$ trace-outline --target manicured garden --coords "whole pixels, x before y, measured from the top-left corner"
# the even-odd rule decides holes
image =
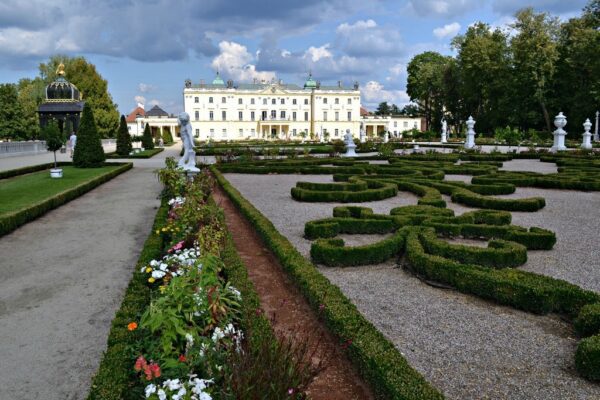
[[[481,357],[498,357],[512,347],[509,359],[518,367],[537,371],[523,378],[529,383],[519,393],[529,398],[565,397],[575,393],[583,397],[600,395],[599,387],[580,378],[565,378],[562,371],[542,360],[562,359],[563,368],[574,368],[588,380],[597,381],[600,368],[600,326],[597,322],[600,286],[591,253],[583,258],[584,265],[572,264],[561,241],[574,242],[576,234],[561,217],[574,215],[585,221],[590,210],[600,205],[598,197],[600,164],[594,155],[542,155],[541,161],[558,164],[558,173],[506,172],[498,169],[516,155],[467,154],[463,155],[420,155],[390,158],[387,164],[381,164],[382,158],[257,161],[219,164],[214,170],[227,193],[255,227],[312,304],[335,302],[336,297],[359,306],[364,321],[394,337],[393,345],[385,339],[362,341],[364,330],[348,309],[327,315],[327,323],[339,337],[352,337],[351,353],[358,352],[362,357],[351,356],[369,382],[377,384],[389,398],[400,398],[400,387],[422,394],[425,389],[414,377],[420,372],[446,394],[454,398],[493,392],[516,397],[517,391],[492,383],[510,380],[510,385],[519,385],[517,376],[503,376],[505,361],[495,358],[478,367],[479,374],[459,366],[454,373],[440,375],[429,366],[453,363],[439,348],[448,348],[448,335],[457,335],[460,327],[481,330],[475,337],[453,336],[454,343],[479,341],[494,332]],[[439,336],[426,327],[411,329],[407,312],[421,313],[401,292],[413,291],[415,297],[430,296],[422,306],[430,310],[428,318],[445,326],[454,333]],[[515,337],[509,345],[503,335],[522,330],[528,324],[556,324],[552,317],[528,315],[558,314],[565,320],[559,325],[564,337],[551,335],[542,340],[537,328],[527,328],[533,340],[529,345],[537,354],[526,348],[527,334]],[[374,373],[373,368],[390,371],[389,361],[367,357],[365,343],[392,347],[381,353],[396,359],[393,365],[407,365],[407,371],[393,374],[399,386]],[[572,191],[570,197],[592,200],[592,204],[583,207],[576,200],[568,211],[562,201],[564,188]],[[503,307],[489,301],[522,310],[512,312],[510,320],[497,318]],[[444,180],[445,175],[474,175],[471,183]],[[334,295],[321,280],[324,275],[343,290]],[[547,272],[548,257],[569,263]],[[570,383],[544,387],[545,377]],[[459,324],[442,318],[459,312],[463,314]],[[458,290],[451,295],[422,282]],[[513,219],[528,221],[528,229],[510,223]],[[455,380],[469,379],[468,388],[455,386]],[[518,157],[539,160],[540,154],[523,154]],[[464,244],[474,240],[489,244],[483,247]],[[392,186],[390,193],[377,194],[386,184]],[[342,202],[365,203],[360,206],[340,206]],[[475,312],[481,315],[474,321],[465,316]],[[579,285],[550,276],[565,276]],[[315,268],[305,257],[310,257],[316,265],[331,267]],[[385,315],[402,323],[383,321]],[[549,214],[554,215],[557,223],[549,223]],[[419,338],[433,337],[425,345]],[[558,227],[559,235],[545,226]],[[481,361],[461,354],[475,364]],[[485,300],[465,300],[471,295]],[[409,398],[434,398],[416,394]],[[334,182],[318,175],[332,175]],[[586,232],[594,227],[584,221]],[[558,240],[560,251],[551,250]],[[371,292],[375,287],[381,291],[381,296]],[[435,355],[424,350],[438,348]],[[569,332],[575,328],[576,342]],[[553,200],[548,205],[545,193]],[[399,263],[404,269],[391,268]],[[299,176],[274,174],[304,174]]]
[[[48,170],[43,170],[0,180],[0,234],[6,234],[21,225],[79,196],[131,168],[132,164],[114,164],[96,168],[79,168],[69,165],[62,165],[64,178],[58,179],[51,178]]]

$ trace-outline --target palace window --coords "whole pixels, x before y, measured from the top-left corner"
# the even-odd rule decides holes
[[[327,111],[324,111],[323,114],[323,121],[327,121],[328,120]]]
[[[352,119],[352,113],[350,110],[347,114],[348,121],[351,121]]]
[[[297,132],[297,130],[295,129],[292,130],[292,135],[295,136],[296,136]]]
[[[296,121],[297,115],[297,114],[298,113],[294,112],[293,111],[292,116],[293,121]]]
[[[194,97],[194,101],[195,103],[199,103],[199,97]]]
[[[241,98],[238,99],[238,104],[241,104],[239,105],[243,104],[243,99]]]
[[[267,118],[267,111],[262,111],[261,119],[264,120],[268,119]]]
[[[309,119],[308,114],[310,113],[306,112],[305,111],[304,116],[305,121],[308,121]]]
[[[226,103],[226,97],[222,97],[222,103]]]
[[[199,137],[200,131],[199,129],[195,129],[195,137]]]
[[[335,121],[339,121],[339,113],[337,110],[335,113]]]
[[[225,121],[226,119],[226,111],[222,111],[222,120]]]
[[[408,127],[408,122],[406,121],[404,121],[404,126],[405,128]]]
[[[336,105],[339,104],[339,98],[335,98],[335,103]]]
[[[251,105],[254,105],[255,103],[255,99],[253,98],[251,98]]]
[[[253,111],[251,111],[251,121],[254,121],[255,119],[255,112]]]
[[[285,99],[283,98],[281,98],[280,104],[283,105],[285,105]]]
[[[323,99],[323,104],[327,104],[327,99],[325,96]]]
[[[225,139],[227,136],[227,131],[228,130],[224,129],[222,131],[222,135]]]
[[[352,99],[350,98],[349,97],[347,102],[349,106],[350,105],[352,104]]]
[[[310,104],[308,102],[308,99],[304,99],[304,104],[306,105]]]
[[[214,113],[213,111],[209,111],[209,120],[212,121],[214,120]]]
[[[275,119],[276,117],[276,110],[271,110],[271,119]]]
[[[214,129],[210,129],[210,136],[213,137],[214,135]]]
[[[239,129],[239,136],[242,137],[243,135],[243,129]]]
[[[292,104],[295,105],[297,104],[297,99],[292,99]]]
[[[209,103],[213,103],[213,97],[209,97]]]
[[[397,127],[397,121],[394,121],[394,127]]]
[[[263,100],[263,105],[267,105],[267,100],[265,97]]]
[[[283,110],[281,110],[280,113],[280,117],[281,119],[285,119],[286,117],[286,112]]]
[[[339,133],[339,129],[335,129],[334,134],[336,137],[337,137]]]
[[[239,120],[242,121],[243,119],[243,113],[244,112],[240,111],[238,113]]]
[[[199,119],[199,111],[195,111],[195,120],[198,121]]]
[[[276,104],[276,100],[274,97],[272,100],[272,105],[275,105]]]

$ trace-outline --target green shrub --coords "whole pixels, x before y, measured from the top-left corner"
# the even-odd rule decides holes
[[[582,308],[574,322],[575,329],[579,335],[584,336],[589,336],[597,334],[600,334],[600,303],[596,303],[594,304],[590,304],[583,307]]]
[[[122,156],[128,155],[132,151],[132,147],[131,136],[129,133],[125,117],[124,115],[121,115],[120,123],[117,135],[116,149],[116,153]]]
[[[65,142],[65,137],[63,133],[61,133],[55,121],[51,121],[42,129],[41,134],[42,139],[46,141],[46,146],[47,150],[52,151],[54,156],[54,168],[57,168],[56,151],[61,149]]]
[[[88,103],[85,103],[83,110],[75,147],[73,157],[73,165],[77,167],[86,168],[100,167],[104,165],[105,157],[99,134],[98,134],[92,110]]]
[[[142,139],[142,145],[144,149],[149,150],[153,149],[154,147],[154,142],[149,124],[147,123],[146,123],[143,134]]]
[[[600,334],[583,339],[579,344],[575,356],[575,364],[578,372],[587,379],[594,381],[600,381]]]
[[[367,181],[368,189],[363,189],[363,181],[357,181],[356,183],[344,184],[313,184],[305,182],[298,182],[297,187],[291,188],[291,195],[295,200],[307,202],[340,202],[344,203],[351,202],[363,202],[380,200],[395,196],[397,193],[396,185],[376,182],[374,181]],[[317,189],[304,189],[303,186],[309,186]],[[337,185],[341,185],[341,187],[334,187]]]

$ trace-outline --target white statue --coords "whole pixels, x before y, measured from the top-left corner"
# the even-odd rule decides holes
[[[445,119],[443,119],[442,122],[441,142],[442,143],[447,143],[447,123]]]
[[[180,126],[180,135],[182,139],[184,152],[183,157],[178,161],[178,166],[182,168],[186,171],[199,172],[200,170],[196,167],[196,163],[194,147],[194,138],[191,127],[189,113],[183,112],[178,115],[178,122]]]
[[[354,142],[350,129],[346,130],[345,140],[346,148],[346,153],[343,155],[346,157],[357,157],[357,155],[355,151],[356,145]]]
[[[475,135],[474,126],[476,122],[472,117],[471,115],[466,122],[467,127],[466,140],[464,146],[467,149],[471,149],[475,147]]]
[[[360,143],[365,143],[366,141],[366,135],[364,127],[364,124],[361,120],[360,125],[360,133],[359,140],[360,138]]]
[[[567,150],[565,143],[565,137],[567,134],[567,132],[563,130],[567,123],[566,115],[565,117],[562,112],[558,112],[560,113],[554,118],[554,123],[557,129],[553,132],[554,140],[553,145],[551,149],[552,152],[563,151]]]
[[[589,119],[586,119],[585,123],[583,125],[585,130],[582,136],[583,140],[581,146],[582,149],[590,150],[592,149],[592,145],[591,140],[592,135],[590,131],[592,124]]]

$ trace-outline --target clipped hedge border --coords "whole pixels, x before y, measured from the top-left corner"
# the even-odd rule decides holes
[[[128,323],[139,320],[150,301],[151,290],[146,281],[146,274],[140,272],[140,268],[146,265],[153,259],[161,258],[164,248],[163,238],[155,232],[165,225],[168,216],[169,206],[164,198],[155,216],[151,232],[145,242],[133,272],[133,276],[127,288],[121,305],[112,322],[107,342],[107,347],[96,373],[93,378],[88,400],[119,400],[125,398],[132,384],[137,378],[132,367],[132,356],[129,349],[138,339],[135,334],[127,330]]]
[[[116,163],[104,165],[115,165],[119,167],[111,171],[59,193],[50,198],[41,201],[25,209],[14,212],[0,217],[0,236],[6,235],[20,226],[37,218],[49,211],[58,207],[86,193],[117,176],[127,171],[133,167],[133,163]]]
[[[165,150],[163,149],[165,148],[157,147],[153,149],[144,150],[143,154],[131,154],[123,156],[118,154],[114,152],[106,154],[106,159],[148,159]]]
[[[298,201],[309,202],[340,202],[344,203],[353,202],[365,202],[381,200],[396,196],[398,192],[397,186],[393,184],[382,183],[375,181],[365,181],[356,180],[352,183],[344,183],[324,184],[304,182],[298,182],[296,187],[291,188],[291,197]],[[368,189],[363,188],[368,185]],[[305,188],[306,186],[312,189]]]
[[[257,231],[308,300],[312,307],[316,310],[323,304],[322,315],[330,331],[341,340],[352,340],[346,351],[365,379],[379,396],[389,399],[435,400],[444,398],[442,394],[428,383],[417,371],[412,368],[392,343],[388,340],[369,322],[361,314],[336,286],[331,284],[318,270],[314,265],[304,258],[288,240],[278,232],[269,220],[265,217],[232,186],[214,166],[211,168],[219,183],[235,205],[253,225]]]
[[[10,170],[0,171],[0,180],[10,178],[16,176],[49,169],[54,167],[54,163],[45,163],[47,164],[42,164],[24,167]],[[58,167],[64,166],[71,165],[73,164],[70,162],[57,162]]]

